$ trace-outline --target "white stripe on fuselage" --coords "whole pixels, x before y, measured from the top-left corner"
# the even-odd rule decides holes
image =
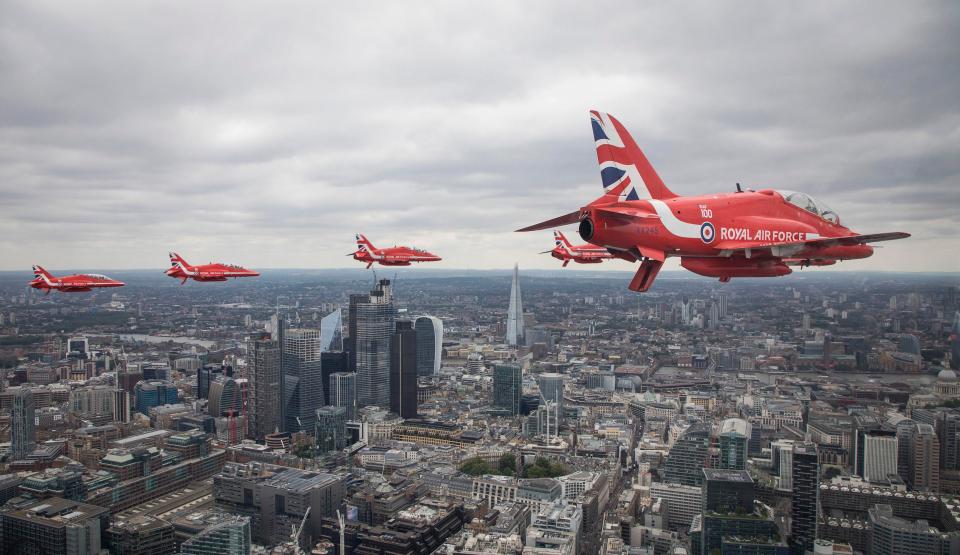
[[[675,236],[685,238],[700,238],[700,231],[701,225],[686,222],[679,220],[665,202],[659,200],[651,199],[646,202],[649,202],[659,216],[662,223],[669,233]]]

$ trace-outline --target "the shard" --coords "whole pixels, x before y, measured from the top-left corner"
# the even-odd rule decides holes
[[[518,265],[515,264],[513,276],[509,306],[507,317],[507,325],[506,340],[508,344],[514,346],[523,344],[524,340],[524,327],[522,297],[519,280]]]

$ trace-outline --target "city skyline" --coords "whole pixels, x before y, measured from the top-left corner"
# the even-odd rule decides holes
[[[362,555],[705,555],[709,554],[960,555],[960,243],[955,233],[960,174],[960,2],[805,2],[800,4],[571,2],[281,3],[10,0],[0,7],[0,411],[0,552],[54,555]]]
[[[681,195],[734,190],[734,185],[804,190],[836,209],[845,224],[865,233],[893,227],[914,234],[910,240],[884,246],[872,259],[839,266],[848,271],[960,271],[958,258],[930,254],[956,250],[951,212],[960,202],[957,142],[953,140],[958,80],[948,48],[958,28],[957,6],[854,3],[834,11],[811,5],[796,6],[790,19],[776,17],[776,7],[701,6],[693,11],[638,6],[586,34],[582,23],[595,15],[592,7],[550,6],[551,17],[529,20],[506,4],[492,5],[480,16],[442,5],[433,8],[452,25],[437,29],[432,13],[393,6],[371,12],[355,7],[316,13],[309,7],[280,12],[233,6],[216,45],[207,41],[206,25],[225,9],[194,5],[172,17],[127,6],[107,10],[29,2],[10,5],[5,14],[15,32],[0,34],[0,45],[13,55],[0,71],[4,86],[0,126],[0,247],[6,252],[0,270],[19,270],[37,262],[52,267],[163,268],[166,251],[176,250],[191,259],[233,261],[252,267],[340,267],[354,233],[369,233],[385,245],[412,244],[443,256],[442,268],[502,268],[504,257],[530,268],[557,268],[557,262],[536,254],[551,245],[549,232],[518,236],[511,232],[535,215],[547,218],[567,207],[570,199],[590,199],[600,191],[586,110],[600,108],[623,117],[668,185]],[[345,56],[316,56],[346,41],[355,45]],[[502,32],[520,38],[508,46],[493,39]],[[610,268],[628,270],[631,265],[617,261]],[[872,25],[859,25],[868,10]]]

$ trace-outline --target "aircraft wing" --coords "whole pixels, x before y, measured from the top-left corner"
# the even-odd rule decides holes
[[[811,239],[803,241],[779,242],[770,242],[762,243],[747,241],[721,241],[715,245],[716,249],[731,251],[771,249],[777,247],[793,247],[797,248],[812,247],[830,247],[834,246],[864,244],[868,243],[901,239],[910,237],[910,233],[898,232],[887,232],[874,234],[854,235],[842,237],[824,238]]]
[[[521,232],[536,231],[570,224],[578,222],[580,218],[580,211],[575,211],[562,216],[561,216],[536,224],[516,230],[516,232]]]

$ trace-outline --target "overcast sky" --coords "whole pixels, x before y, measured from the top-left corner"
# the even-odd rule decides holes
[[[574,210],[602,193],[588,117],[591,108],[613,113],[626,125],[670,188],[683,195],[733,190],[735,184],[806,191],[835,208],[846,225],[859,232],[908,231],[914,238],[885,244],[872,259],[840,264],[846,270],[960,271],[960,3],[956,2],[548,2],[57,2],[0,2],[0,270],[20,270],[38,262],[52,269],[166,268],[168,250],[178,250],[189,262],[216,260],[256,267],[348,267],[354,232],[363,232],[377,245],[412,244],[440,254],[447,268],[557,267],[560,262],[536,253],[553,247],[549,231],[518,235],[511,230]],[[625,271],[631,265],[618,260],[608,266]]]

